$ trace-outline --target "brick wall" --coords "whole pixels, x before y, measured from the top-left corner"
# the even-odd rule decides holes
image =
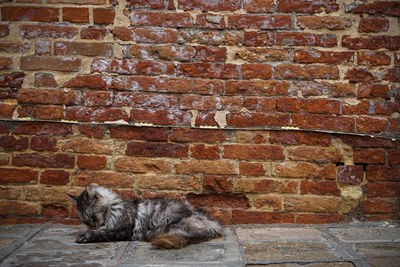
[[[400,171],[400,19],[400,1],[288,0],[153,0],[12,0],[1,1],[0,44],[0,223],[49,222],[77,223],[75,211],[65,193],[79,193],[88,184],[95,183],[113,188],[125,197],[163,195],[189,199],[194,205],[202,207],[225,223],[317,223],[346,221],[354,218],[373,220],[399,219]]]

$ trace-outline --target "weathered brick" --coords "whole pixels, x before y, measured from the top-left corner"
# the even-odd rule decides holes
[[[138,142],[131,142],[127,144],[126,155],[130,156],[149,157],[168,157],[177,158],[188,157],[188,146],[184,144],[162,143]]]
[[[238,81],[234,80],[230,80],[225,83],[226,84],[225,93],[227,95],[251,95],[274,96],[285,96],[289,95],[290,84],[288,81],[272,80],[260,80],[248,81],[242,80]]]
[[[18,125],[13,131],[13,133],[17,134],[26,135],[40,135],[63,136],[67,136],[71,134],[72,134],[72,130],[71,125],[63,124],[50,123],[36,122],[23,122]]]
[[[288,223],[295,223],[295,214],[276,212],[266,212],[258,211],[238,210],[232,210],[232,224],[257,224]]]
[[[242,74],[242,78],[245,79],[250,79],[257,78],[264,79],[268,79],[272,77],[272,68],[270,65],[266,64],[243,64],[241,67]]]
[[[203,189],[204,191],[223,192],[230,192],[232,191],[233,183],[231,179],[228,178],[230,177],[225,176],[205,175],[203,178]]]
[[[272,0],[244,0],[244,9],[248,12],[266,13],[270,13],[273,12],[274,8],[274,1]]]
[[[275,77],[282,79],[298,79],[302,80],[323,79],[331,79],[335,80],[339,79],[339,71],[337,67],[322,65],[307,65],[303,66],[295,64],[284,64],[278,65],[275,69]]]
[[[3,21],[30,21],[53,22],[59,22],[59,8],[42,7],[22,6],[3,6],[1,9],[1,16]]]
[[[7,118],[11,118],[13,114],[15,109],[16,109],[17,105],[10,104],[6,104],[0,103],[0,117]]]
[[[73,38],[77,35],[78,31],[77,27],[70,26],[44,25],[21,25],[19,28],[21,37],[30,39],[35,38],[66,38],[71,39]]]
[[[135,177],[130,174],[124,173],[120,173],[113,171],[82,171],[77,173],[72,176],[73,185],[83,186],[88,185],[95,183],[102,186],[115,186],[123,188],[133,188],[135,183]]]
[[[388,153],[388,160],[390,165],[395,165],[400,164],[400,150],[389,150]]]
[[[293,160],[306,161],[311,161],[324,163],[329,162],[339,162],[341,159],[341,155],[339,151],[333,148],[306,147],[296,147],[294,148],[288,148],[288,155],[289,159]]]
[[[205,14],[200,14],[196,16],[196,27],[200,28],[211,29],[223,29],[226,27],[224,17],[221,15],[216,15],[207,13]]]
[[[400,50],[400,36],[393,36],[381,35],[377,36],[355,37],[351,37],[345,34],[342,39],[342,46],[350,49],[357,50],[366,49],[371,50],[375,50],[383,48],[391,50]]]
[[[385,164],[386,157],[386,153],[384,149],[374,148],[367,148],[363,149],[356,149],[354,152],[354,162],[357,163],[364,163],[381,164]]]
[[[138,11],[130,13],[131,24],[135,26],[149,26],[172,27],[178,28],[184,27],[193,27],[193,22],[192,18],[189,13],[161,12],[156,12]]]
[[[249,15],[230,15],[228,18],[228,27],[234,29],[259,29],[263,30],[284,29],[291,29],[292,27],[291,17],[286,15]]]
[[[292,125],[299,127],[305,128],[320,129],[332,130],[345,131],[353,131],[355,123],[354,118],[350,117],[342,117],[325,115],[311,114],[292,114]]]
[[[65,185],[69,182],[69,178],[70,174],[69,173],[62,170],[47,170],[40,174],[40,183],[43,184],[61,185]]]
[[[282,148],[278,146],[264,145],[223,145],[223,158],[233,159],[252,160],[250,159],[267,160],[283,160],[284,156]]]
[[[280,0],[279,3],[277,7],[279,12],[285,12],[308,13],[319,13],[324,11],[328,13],[334,12],[339,10],[339,6],[336,2],[336,0],[326,0],[315,2],[316,1],[300,0]]]
[[[62,143],[62,151],[82,153],[99,154],[104,154],[111,155],[112,153],[115,149],[111,140],[102,140],[104,141],[90,139],[86,138],[76,137],[75,138],[67,140]]]
[[[391,57],[386,53],[382,51],[363,51],[357,53],[359,66],[360,65],[370,65],[374,66],[381,65],[389,65],[391,61]]]
[[[18,95],[18,101],[21,103],[45,104],[73,105],[78,104],[79,102],[79,96],[78,92],[74,91],[66,92],[59,90],[32,89],[20,89]]]
[[[147,8],[154,9],[164,9],[164,0],[155,0],[151,1],[143,0],[131,0],[127,1],[127,7],[131,9],[143,9]]]
[[[89,10],[88,8],[78,7],[64,7],[63,10],[63,21],[65,21],[77,23],[85,23],[89,22]]]
[[[314,50],[296,50],[293,58],[294,62],[303,63],[323,63],[336,65],[341,64],[347,64],[353,62],[354,53],[352,52],[346,52],[324,51],[320,51],[316,50],[312,49]]]
[[[289,98],[279,97],[277,100],[277,108],[276,106],[277,111],[288,112],[304,113],[304,112],[308,113],[331,114],[339,114],[340,112],[341,105],[340,101],[335,100],[321,99],[305,99]]]
[[[384,132],[387,128],[388,122],[386,118],[374,118],[363,116],[362,117],[358,117],[356,120],[357,131],[362,132]]]
[[[219,157],[220,151],[219,146],[213,145],[214,146],[210,146],[202,144],[196,144],[190,146],[190,155],[192,158],[199,159],[218,159]]]
[[[107,31],[107,29],[105,28],[87,27],[89,28],[82,28],[80,34],[81,38],[84,39],[88,39],[101,41],[105,38]]]
[[[9,25],[0,25],[0,37],[8,36],[9,34]]]
[[[13,57],[0,57],[0,70],[7,69],[12,69],[13,67]]]
[[[398,166],[392,166],[372,165],[368,165],[366,168],[366,178],[370,181],[395,181],[399,182],[400,180],[400,167]]]
[[[178,108],[178,98],[173,95],[159,95],[156,97],[150,94],[143,94],[128,92],[121,92],[115,94],[114,101],[113,105],[118,107],[125,106],[129,106],[137,108],[163,109],[169,109],[173,110]]]
[[[114,73],[123,74],[127,74],[150,75],[173,74],[175,70],[174,64],[170,63],[150,61],[146,61],[125,59],[121,60],[117,59],[111,60],[110,72]]]
[[[276,106],[275,99],[273,98],[252,97],[247,97],[242,105],[240,105],[244,107],[250,111],[263,112],[271,112],[275,111]],[[237,111],[239,110],[234,110]]]
[[[100,122],[109,121],[116,121],[121,120],[128,121],[129,117],[127,113],[123,110],[119,108],[95,108],[73,107],[68,107],[66,111],[66,120],[83,121],[96,121]]]
[[[137,187],[146,189],[159,190],[181,190],[188,191],[199,190],[201,186],[199,180],[197,176],[184,176],[186,177],[166,176],[160,177],[160,175],[147,175],[142,179],[138,179],[137,183]]]
[[[38,172],[30,169],[16,168],[0,168],[0,181],[2,184],[7,183],[27,183],[31,181],[38,181]]]
[[[212,2],[203,1],[199,0],[178,0],[178,7],[179,9],[188,10],[192,10],[213,11],[233,11],[237,10],[241,8],[241,3],[240,1],[232,0],[216,0]]]
[[[168,128],[142,127],[120,126],[117,127],[112,127],[109,129],[111,138],[131,140],[136,140],[157,141],[168,141]]]
[[[147,43],[175,43],[178,38],[178,34],[177,30],[173,29],[163,29],[161,28],[157,29],[137,28],[117,27],[112,30],[113,37],[124,41],[133,41]]]
[[[238,170],[236,165],[232,161],[228,160],[191,160],[187,161],[181,161],[175,164],[175,169],[177,173],[182,174],[188,173],[189,174],[203,173],[204,174],[216,174],[225,175],[234,174],[238,174]]]
[[[99,24],[112,24],[114,21],[115,15],[115,11],[114,9],[102,8],[96,8],[94,9],[93,10],[93,17],[94,23]]]
[[[359,5],[357,5],[349,9],[348,12],[357,13],[366,13],[372,15],[381,15],[396,16],[400,16],[400,6],[398,2],[399,1],[375,1],[372,3],[363,3]]]
[[[321,165],[310,163],[301,162],[297,163],[288,163],[284,162],[282,163],[275,164],[274,171],[275,176],[282,177],[305,178],[315,178],[336,179],[336,166],[333,164],[321,164]]]
[[[203,94],[218,95],[222,94],[224,89],[224,85],[223,81],[217,80],[197,79],[193,81],[193,90],[192,88],[193,93],[199,94]],[[186,85],[186,90],[190,90],[189,85]],[[185,80],[188,81],[190,80]]]
[[[216,61],[217,62],[223,62],[226,60],[227,56],[227,52],[226,48],[221,48],[201,46],[196,46],[195,49],[196,53],[194,59],[198,61],[212,62]]]
[[[175,128],[174,127],[171,131],[169,139],[174,142],[198,142],[213,143],[220,142],[224,141],[228,139],[228,136],[223,130],[201,129],[176,128]]]
[[[21,69],[26,70],[42,70],[65,71],[79,71],[81,66],[81,59],[77,58],[65,57],[61,57],[39,56],[22,56],[21,58],[20,65]]]
[[[249,208],[249,203],[248,198],[243,194],[199,194],[189,193],[186,197],[187,200],[196,207],[207,207],[230,208]]]
[[[364,18],[361,18],[359,24],[359,29],[358,27],[359,32],[368,32],[366,33],[375,32],[380,32],[387,31],[389,27],[389,22],[388,20],[384,18],[372,17],[368,17]]]
[[[35,77],[34,84],[35,87],[57,87],[58,85],[54,78],[53,74],[51,73],[46,73],[42,72],[40,73],[35,73]]]
[[[1,52],[12,53],[24,53],[28,52],[30,47],[29,43],[15,42],[0,42],[0,50]]]
[[[366,213],[371,213],[373,214],[378,213],[396,213],[397,211],[398,200],[394,199],[366,199],[362,204],[363,211]]]
[[[337,39],[336,35],[332,34],[317,34],[298,32],[277,32],[277,44],[285,46],[314,46],[329,47],[333,47],[337,46]]]
[[[362,181],[364,177],[363,166],[358,166],[346,165],[344,166],[339,166],[338,169],[338,181],[339,183],[350,184],[360,184]]]
[[[254,113],[241,113],[233,112],[227,115],[227,122],[229,126],[243,127],[254,126],[288,126],[290,122],[289,116],[286,114],[276,114]]]
[[[50,136],[33,136],[31,139],[30,148],[33,150],[40,151],[38,152],[46,151],[50,151],[54,152],[58,151],[57,145],[57,141],[54,137]]]
[[[313,196],[284,196],[284,207],[285,211],[294,212],[303,212],[324,213],[336,213],[339,207],[340,202],[340,198],[329,197]]]
[[[290,61],[290,55],[289,50],[285,49],[278,49],[262,47],[258,47],[256,48],[244,48],[235,50],[233,55],[234,59],[240,59],[250,63],[265,62],[286,61]]]
[[[115,168],[119,171],[125,171],[137,173],[146,173],[150,172],[163,173],[171,173],[172,169],[172,164],[164,159],[158,159],[140,158],[126,157],[122,157],[117,159],[114,163]]]
[[[309,194],[322,195],[331,195],[340,196],[340,192],[336,183],[336,181],[310,181],[304,180],[306,181],[301,181],[301,185],[300,192],[303,195]]]
[[[14,155],[12,161],[13,165],[18,167],[25,166],[43,168],[73,168],[75,164],[75,160],[74,156],[65,154],[60,154],[48,155],[48,156],[35,153],[36,154],[18,154]]]
[[[4,74],[0,75],[0,86],[2,87],[6,87],[17,88],[21,87],[24,80],[25,74],[26,73],[20,72],[13,72],[9,74]]]
[[[344,216],[340,214],[336,214],[332,213],[333,214],[298,214],[297,216],[296,223],[303,224],[319,224],[338,223],[342,221],[343,217]]]
[[[93,156],[79,155],[77,158],[77,164],[78,168],[83,169],[88,169],[95,170],[104,169],[106,166],[107,162],[107,158],[103,156]]]
[[[296,18],[297,24],[297,26],[301,29],[308,28],[316,30],[322,29],[337,30],[343,30],[350,27],[352,24],[353,20],[351,19],[341,17],[337,16],[299,16]]]
[[[185,125],[187,126],[191,124],[191,118],[192,116],[190,112],[183,111],[163,110],[155,110],[155,111],[143,109],[132,109],[130,114],[130,118],[136,123],[149,123],[157,125],[172,125],[176,126],[178,125],[182,126]]]
[[[125,81],[124,77],[112,76],[87,75],[78,75],[66,82],[63,86],[69,88],[85,88],[103,90],[109,89],[124,90],[125,88]]]
[[[93,5],[102,5],[106,4],[106,0],[48,0],[48,3],[51,4],[59,4],[57,3],[71,4],[86,5],[84,4]]]
[[[7,135],[5,136],[0,136],[0,148],[4,149],[6,151],[11,151],[22,150],[27,149],[29,145],[28,146],[29,141],[27,137],[21,137],[17,138],[14,136]]]
[[[265,46],[273,46],[275,43],[276,38],[274,33],[269,31],[270,32],[261,32],[245,31],[244,34],[244,45],[249,46],[258,46],[256,47]]]
[[[272,143],[277,143],[289,145],[317,145],[326,146],[330,145],[331,141],[331,135],[329,134],[313,132],[303,132],[283,131],[273,131],[270,133],[269,142]]]
[[[234,190],[235,192],[258,193],[277,193],[281,194],[286,193],[297,193],[298,189],[298,185],[297,181],[284,181],[268,179],[257,179],[238,179],[235,181]]]
[[[396,143],[389,139],[380,138],[363,136],[340,135],[339,135],[338,137],[345,143],[353,147],[358,148],[395,148],[396,144]]]
[[[73,42],[59,41],[54,43],[54,55],[72,55],[95,56],[99,56],[108,57],[112,56],[113,52],[113,43],[102,43],[98,42],[94,43],[80,42]]]
[[[389,86],[385,84],[376,84],[366,83],[364,84],[359,84],[358,89],[358,97],[361,98],[379,98],[388,99],[389,95]]]
[[[240,175],[247,176],[261,176],[265,175],[266,171],[263,164],[261,163],[260,163],[241,162],[240,161],[239,167]]]
[[[223,79],[238,78],[239,73],[236,65],[232,64],[212,63],[183,63],[177,66],[177,75],[182,76],[198,78],[216,78]]]
[[[383,80],[394,82],[400,82],[400,68],[398,67],[394,67],[396,68],[392,68],[388,69],[384,77],[383,76]]]
[[[40,214],[41,208],[39,203],[35,203],[22,201],[3,201],[1,202],[0,203],[0,215],[13,215],[32,216],[36,216]]]
[[[396,182],[368,182],[366,186],[366,189],[367,197],[395,197],[400,196],[400,184]]]

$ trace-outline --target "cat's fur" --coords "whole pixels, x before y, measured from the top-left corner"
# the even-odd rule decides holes
[[[197,243],[221,236],[222,234],[222,228],[218,222],[210,218],[202,211],[192,206],[190,202],[166,198],[159,198],[149,199],[135,198],[129,201],[124,201],[119,195],[108,189],[100,186],[89,186],[78,196],[68,195],[76,203],[78,216],[82,222],[88,226],[87,232],[78,236],[76,243],[84,243],[114,241],[151,241],[153,245],[159,248],[172,249],[181,248],[191,243]]]

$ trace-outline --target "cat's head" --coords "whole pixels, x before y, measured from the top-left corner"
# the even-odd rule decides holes
[[[73,200],[77,207],[77,213],[81,221],[90,228],[97,228],[104,224],[107,219],[109,212],[109,207],[117,203],[120,203],[122,200],[117,194],[110,190],[106,188],[99,186],[93,185],[95,186],[87,186],[85,190],[78,196],[67,194]]]

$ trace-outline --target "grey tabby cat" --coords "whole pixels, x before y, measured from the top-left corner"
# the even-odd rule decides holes
[[[206,241],[217,237],[222,236],[222,228],[216,220],[210,218],[202,211],[193,207],[189,202],[179,200],[164,198],[145,199],[135,198],[129,201],[124,201],[119,195],[108,189],[100,186],[89,186],[78,196],[68,195],[77,204],[77,212],[81,221],[88,226],[87,232],[78,236],[76,243],[85,243],[115,241],[151,241],[154,246],[158,248],[169,249],[176,249],[181,248],[189,244]]]

